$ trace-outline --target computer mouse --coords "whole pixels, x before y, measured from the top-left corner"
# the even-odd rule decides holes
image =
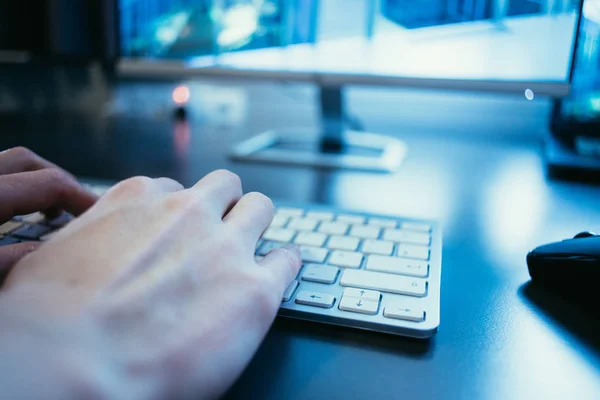
[[[595,293],[600,285],[600,236],[590,232],[580,232],[574,238],[543,245],[536,248],[527,254],[527,263],[532,282],[553,290],[562,295],[577,299],[594,297],[596,304],[600,304],[600,297]]]

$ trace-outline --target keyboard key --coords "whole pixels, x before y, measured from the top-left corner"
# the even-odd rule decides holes
[[[263,239],[272,241],[285,242],[290,242],[294,236],[296,232],[294,230],[288,229],[273,228],[269,228],[263,235]]]
[[[0,225],[0,235],[3,235],[11,232],[23,225],[23,223],[19,221],[8,221]]]
[[[13,244],[20,242],[19,240],[13,237],[7,236],[3,237],[0,237],[0,246],[8,245]]]
[[[363,270],[353,270],[349,269],[344,271],[340,281],[340,285],[358,288],[370,289],[385,292],[412,296],[423,297],[426,295],[426,280],[417,278],[412,278],[403,276]]]
[[[35,225],[26,224],[11,233],[13,235],[23,239],[36,240],[51,230],[49,227],[42,225],[37,224]]]
[[[397,256],[405,258],[417,259],[426,261],[429,260],[430,253],[429,248],[425,246],[418,245],[404,244],[402,243],[398,245]]]
[[[431,225],[430,225],[426,223],[408,222],[404,222],[399,226],[403,229],[416,231],[429,233],[430,231],[431,233]]]
[[[364,241],[362,249],[362,252],[368,254],[374,254],[391,255],[393,250],[394,243],[393,242],[377,240],[369,239]]]
[[[282,297],[282,301],[285,302],[289,301],[293,295],[299,284],[297,280],[293,280],[288,286],[284,292]]]
[[[275,215],[270,225],[271,228],[283,228],[288,221],[290,217],[283,215]]]
[[[70,213],[63,212],[62,214],[55,218],[47,221],[46,224],[54,228],[58,228],[62,227],[68,223],[73,219],[73,217]]]
[[[40,212],[36,212],[34,213],[22,216],[21,221],[32,224],[35,224],[41,222],[45,220],[45,216],[41,213]]]
[[[337,216],[336,221],[345,222],[353,224],[363,224],[365,221],[365,217],[356,215],[354,215],[341,214]]]
[[[346,268],[359,268],[362,262],[363,257],[363,253],[344,251],[335,250],[334,252],[333,250],[329,259],[329,264],[338,266]]]
[[[297,295],[295,301],[296,303],[301,304],[319,307],[326,308],[331,308],[335,301],[335,297],[332,295],[324,293],[304,291],[300,291]]]
[[[425,312],[421,309],[416,309],[407,307],[400,305],[387,305],[384,310],[383,315],[388,318],[400,319],[405,320],[417,322],[421,322],[425,320]]]
[[[417,244],[428,246],[430,245],[431,238],[429,233],[425,233],[406,230],[390,229],[386,229],[383,234],[383,238],[390,241]]]
[[[370,218],[368,222],[369,225],[374,225],[385,228],[394,228],[397,226],[397,222],[395,220],[391,219],[374,218]]]
[[[326,222],[321,223],[318,230],[320,232],[332,235],[344,235],[347,231],[349,227],[349,223],[337,222]]]
[[[358,238],[349,237],[345,236],[331,236],[327,243],[327,247],[331,249],[336,249],[354,251],[358,248],[360,241]]]
[[[325,221],[329,221],[333,220],[334,214],[330,212],[307,212],[306,216],[309,218],[317,220]]]
[[[353,297],[363,299],[363,300],[379,302],[381,296],[380,292],[376,291],[368,290],[353,288],[345,288],[343,293],[343,297]]]
[[[296,218],[292,218],[287,227],[290,229],[305,231],[313,231],[316,227],[318,223],[318,221],[313,219],[294,217]]]
[[[302,261],[312,263],[323,263],[328,253],[327,249],[309,246],[300,246],[300,252]]]
[[[381,230],[378,226],[360,225],[353,225],[349,233],[349,237],[350,236],[362,238],[370,238],[374,239],[378,238]]]
[[[360,313],[365,314],[373,315],[378,314],[379,302],[371,301],[364,300],[359,298],[343,296],[339,304],[339,309],[345,311]]]
[[[294,241],[297,244],[302,245],[306,245],[320,247],[324,244],[327,238],[327,235],[317,232],[299,232],[296,237]]]
[[[297,208],[293,208],[281,207],[276,209],[276,215],[278,215],[292,217],[292,216],[297,217],[304,215],[304,210]]]
[[[302,280],[327,284],[333,284],[338,276],[339,268],[327,265],[313,264],[306,264],[303,270],[302,276]]]
[[[275,249],[283,246],[287,244],[283,242],[279,242],[265,241],[259,248],[256,254],[260,256],[264,256],[274,249]]]
[[[368,256],[365,269],[369,270],[403,275],[419,277],[427,277],[428,273],[428,264],[424,262],[404,259],[396,257],[391,257],[375,255]]]

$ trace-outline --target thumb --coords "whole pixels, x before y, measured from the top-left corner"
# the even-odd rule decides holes
[[[297,275],[302,264],[299,250],[294,246],[284,246],[270,251],[263,259],[259,261],[259,265],[263,266],[271,270],[277,281],[280,283],[282,293],[289,284]]]
[[[35,250],[43,243],[40,242],[26,242],[9,245],[0,246],[0,285],[6,276],[17,262],[26,255]]]

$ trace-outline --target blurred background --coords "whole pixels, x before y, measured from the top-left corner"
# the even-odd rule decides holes
[[[384,64],[406,64],[410,58],[418,71],[427,70],[438,60],[430,59],[432,53],[443,53],[445,57],[456,41],[461,43],[454,53],[459,58],[462,71],[483,50],[489,53],[492,48],[495,58],[512,60],[512,65],[521,66],[525,61],[519,58],[517,43],[531,43],[523,52],[538,53],[528,62],[534,64],[533,76],[537,79],[545,78],[549,64],[560,66],[557,76],[570,74],[570,54],[575,37],[576,23],[581,2],[577,0],[279,0],[201,0],[122,0],[119,6],[123,57],[181,59],[194,61],[196,57],[231,52],[304,43],[343,43],[358,52],[365,39],[385,46]],[[572,95],[564,104],[564,116],[578,120],[592,120],[600,116],[600,40],[600,1],[589,0],[584,3],[579,38],[573,70]],[[433,75],[451,78],[456,71],[447,62],[434,71]],[[416,41],[415,49],[408,48],[411,41]],[[345,60],[339,70],[352,61]]]
[[[341,72],[358,70],[372,73],[449,79],[454,78],[519,79],[557,81],[568,80],[571,69],[571,57],[581,4],[579,0],[159,0],[88,1],[54,0],[30,4],[26,2],[3,2],[0,6],[0,68],[16,63],[33,68],[27,60],[43,59],[80,60],[98,59],[111,66],[118,57],[130,60],[183,60],[189,65],[218,65],[257,66],[273,69],[315,70],[315,60],[307,64],[302,44],[323,50],[319,55],[319,71]],[[589,0],[584,3],[576,52],[572,95],[562,106],[564,117],[584,120],[597,119],[599,111],[598,78],[600,7],[597,0]],[[20,89],[31,77],[20,79],[18,70],[12,77],[1,81],[0,108],[15,107],[24,93]],[[274,49],[271,53],[254,54],[249,50]],[[47,98],[36,103],[56,103],[56,98]],[[236,58],[226,58],[234,52],[242,53]],[[282,53],[287,61],[282,65]]]

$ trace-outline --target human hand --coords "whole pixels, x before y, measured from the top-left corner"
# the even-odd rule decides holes
[[[287,248],[274,250],[257,263],[253,257],[257,241],[273,218],[273,206],[269,199],[258,193],[243,194],[238,176],[225,171],[217,171],[208,175],[191,188],[184,190],[180,184],[169,179],[132,178],[113,187],[87,212],[58,232],[51,240],[19,262],[7,277],[5,290],[27,300],[53,319],[71,317],[91,318],[112,350],[121,356],[121,366],[132,375],[126,382],[145,383],[144,397],[176,398],[193,394],[207,398],[217,397],[231,385],[249,361],[264,337],[278,310],[284,290],[300,269],[300,258],[296,250]]]
[[[82,186],[78,184],[75,178],[57,166],[42,158],[26,148],[16,147],[0,153],[0,225],[16,215],[22,215],[40,211],[55,214],[62,210],[78,215],[88,209],[98,199],[95,195],[85,190]],[[0,246],[0,276],[4,276],[18,260],[38,247],[40,243],[31,242]]]

